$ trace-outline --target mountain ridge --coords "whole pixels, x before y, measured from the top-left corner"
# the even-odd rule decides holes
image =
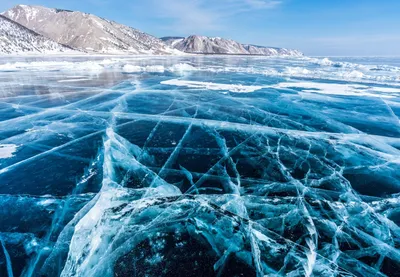
[[[197,54],[246,55],[281,56],[304,56],[301,51],[276,47],[270,47],[240,43],[231,39],[193,35],[188,37],[181,37],[177,36],[157,38],[139,30],[93,14],[84,12],[30,5],[17,5],[1,14],[1,15],[40,35],[63,45],[86,53],[107,54],[129,54],[152,55],[180,55],[184,53]]]
[[[34,31],[55,41],[72,47],[84,51],[107,54],[176,54],[178,51],[168,46],[157,38],[134,28],[103,18],[97,16],[93,14],[76,11],[43,7],[41,6],[18,5],[2,13],[5,16]]]
[[[176,49],[183,52],[197,54],[214,54],[237,55],[246,55],[283,56],[303,56],[303,53],[297,50],[275,47],[269,47],[250,44],[246,44],[240,43],[231,39],[227,39],[219,37],[211,37],[195,35],[193,35],[186,37],[170,36],[159,38],[167,44]]]

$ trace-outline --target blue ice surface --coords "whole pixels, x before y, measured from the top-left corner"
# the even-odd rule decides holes
[[[400,58],[296,58],[200,56],[174,57],[115,57],[40,57],[0,59],[0,276],[334,276],[398,276],[400,268]]]

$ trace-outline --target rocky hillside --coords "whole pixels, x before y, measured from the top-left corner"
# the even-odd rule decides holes
[[[0,15],[0,54],[18,54],[22,53],[33,54],[64,53],[74,53],[74,51],[69,47],[60,44],[39,34],[34,32],[19,24],[5,17]]]
[[[278,55],[291,56],[302,56],[303,54],[296,50],[281,48],[259,46],[246,44],[242,44],[233,40],[216,37],[209,37],[192,35],[186,38],[176,37],[167,37],[161,38],[164,42],[178,50],[188,53],[209,54],[220,54],[253,55],[280,56]]]
[[[38,6],[17,5],[13,8],[3,13],[3,15],[34,31],[59,43],[67,45],[74,48],[89,52],[113,54],[170,54],[179,52],[165,44],[159,39],[133,28],[90,14],[77,11],[54,9]]]

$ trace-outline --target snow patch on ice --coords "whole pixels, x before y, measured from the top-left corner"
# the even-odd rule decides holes
[[[182,87],[195,88],[202,89],[220,91],[228,91],[238,93],[247,93],[256,91],[261,89],[265,87],[261,86],[249,86],[238,84],[223,84],[208,82],[191,81],[175,79],[171,79],[173,80],[162,81],[161,84]]]
[[[105,60],[100,62],[94,61],[75,62],[59,61],[52,61],[30,62],[18,62],[2,64],[0,66],[0,71],[16,71],[29,70],[33,71],[48,70],[64,70],[83,71],[87,72],[88,71],[100,71],[104,70],[104,66],[111,63],[109,61]]]
[[[364,85],[346,84],[328,83],[306,82],[301,81],[299,82],[285,82],[275,85],[275,88],[299,88],[303,92],[317,93],[326,94],[341,95],[350,96],[366,96],[373,97],[390,98],[394,98],[394,95],[382,94],[383,93],[400,93],[400,88],[376,87],[372,87]]]
[[[17,145],[13,144],[0,144],[0,159],[5,159],[13,157],[15,152],[17,151],[18,147]]]
[[[327,58],[325,58],[323,59],[318,61],[318,64],[326,66],[330,66],[334,64],[332,61]]]
[[[153,65],[151,66],[146,66],[144,71],[148,72],[157,73],[163,73],[165,70],[164,66],[160,65]]]
[[[133,73],[142,72],[142,67],[129,64],[125,65],[124,65],[122,70],[124,71],[122,72],[129,73]]]
[[[168,71],[181,73],[183,72],[190,71],[194,71],[198,70],[197,68],[189,64],[184,63],[180,63],[172,66],[168,69]]]
[[[59,80],[58,83],[63,83],[74,82],[87,81],[91,79],[85,78],[77,78],[75,79],[71,79]]]
[[[305,75],[311,74],[311,71],[305,68],[299,67],[287,67],[283,73],[285,75],[296,75],[300,74]]]
[[[177,73],[181,73],[189,71],[195,71],[198,69],[188,64],[183,63],[179,63],[166,68],[162,65],[161,65],[139,66],[130,64],[127,64],[122,67],[122,71],[126,73],[136,73],[145,72],[162,73],[166,71]]]
[[[147,66],[143,67],[129,64],[123,66],[122,71],[126,73],[137,73],[144,72],[157,73],[161,73],[165,72],[165,70],[164,66],[160,65],[155,65]]]

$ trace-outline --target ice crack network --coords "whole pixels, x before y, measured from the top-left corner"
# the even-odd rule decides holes
[[[360,65],[354,61],[340,62],[305,58],[182,57],[147,60],[133,58],[81,61],[9,62],[0,66],[0,276],[102,276],[397,276],[400,271],[400,124],[400,102],[398,85],[392,74],[397,66]],[[365,73],[355,75],[354,69]]]

